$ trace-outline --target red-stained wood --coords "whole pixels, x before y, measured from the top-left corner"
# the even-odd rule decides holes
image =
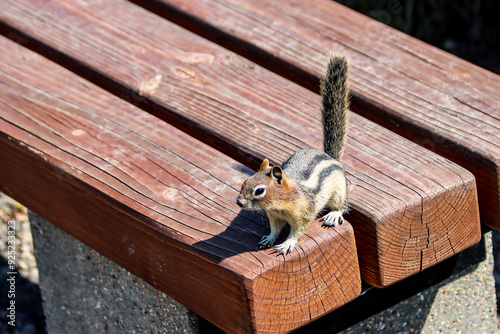
[[[302,237],[296,250],[285,258],[256,247],[260,237],[269,232],[262,215],[240,212],[235,203],[240,184],[251,171],[225,155],[40,56],[0,36],[0,133],[0,190],[17,199],[39,214],[144,280],[228,332],[235,333],[280,333],[292,330],[350,301],[359,295],[361,287],[353,230],[348,222],[337,228],[323,229],[318,222]]]
[[[22,42],[83,75],[88,72],[91,79],[122,97],[131,100],[139,99],[139,104],[207,143],[244,161],[257,161],[266,156],[279,164],[297,149],[308,146],[321,148],[322,144],[318,95],[126,1],[94,2],[91,7],[76,1],[46,1],[17,0],[2,2],[0,16],[13,40]],[[363,280],[380,287],[389,285],[440,262],[479,241],[480,235],[476,187],[473,175],[451,162],[353,113],[343,162],[352,185],[349,195],[352,210],[348,220],[354,224]]]
[[[253,1],[235,0],[203,1],[164,0],[144,1],[136,1],[161,15],[246,56],[263,65],[313,90],[317,90],[317,83],[323,73],[328,54],[333,51],[346,53],[352,59],[352,106],[354,111],[459,164],[472,172],[477,179],[482,222],[493,228],[500,229],[500,80],[499,76],[406,35],[330,0],[257,0]]]

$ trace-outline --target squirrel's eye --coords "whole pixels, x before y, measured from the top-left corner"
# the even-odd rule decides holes
[[[256,196],[262,195],[265,191],[265,188],[261,187],[261,188],[256,189],[254,193],[255,197]]]

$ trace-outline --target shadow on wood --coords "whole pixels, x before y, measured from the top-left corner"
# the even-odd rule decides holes
[[[348,221],[336,228],[324,229],[317,220],[309,231],[301,238],[293,251],[285,256],[276,254],[273,249],[259,250],[257,245],[261,238],[253,235],[237,232],[243,229],[258,229],[263,235],[269,232],[268,228],[262,228],[261,223],[267,224],[267,217],[260,212],[252,211],[242,211],[223,232],[209,239],[198,242],[192,246],[209,253],[213,248],[228,249],[227,239],[239,239],[240,245],[236,246],[232,244],[227,256],[219,256],[215,261],[223,265],[232,258],[245,268],[245,258],[238,256],[248,252],[260,260],[262,266],[246,274],[245,281],[249,311],[255,320],[255,332],[276,332],[287,331],[295,327],[301,326],[315,319],[320,315],[334,310],[360,294],[360,282],[355,251],[354,234]],[[286,228],[280,239],[286,238]],[[252,220],[256,222],[254,226],[249,226]]]

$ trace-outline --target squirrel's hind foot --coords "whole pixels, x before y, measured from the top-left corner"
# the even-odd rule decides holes
[[[268,248],[273,246],[277,238],[277,236],[270,234],[271,235],[264,236],[258,244],[259,248],[264,249],[264,248]]]
[[[273,248],[279,253],[285,255],[292,252],[297,242],[298,241],[289,238],[282,243],[278,245],[277,245]]]
[[[331,211],[321,218],[321,220],[323,223],[322,227],[331,227],[331,226],[335,227],[342,224],[344,221],[341,211]]]

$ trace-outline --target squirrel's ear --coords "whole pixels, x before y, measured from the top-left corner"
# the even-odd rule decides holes
[[[279,185],[281,185],[283,181],[283,174],[282,169],[278,166],[274,166],[271,171],[271,173],[272,177],[276,180]]]
[[[268,168],[269,168],[269,163],[268,159],[264,159],[261,164],[260,167],[260,171],[264,170]]]

